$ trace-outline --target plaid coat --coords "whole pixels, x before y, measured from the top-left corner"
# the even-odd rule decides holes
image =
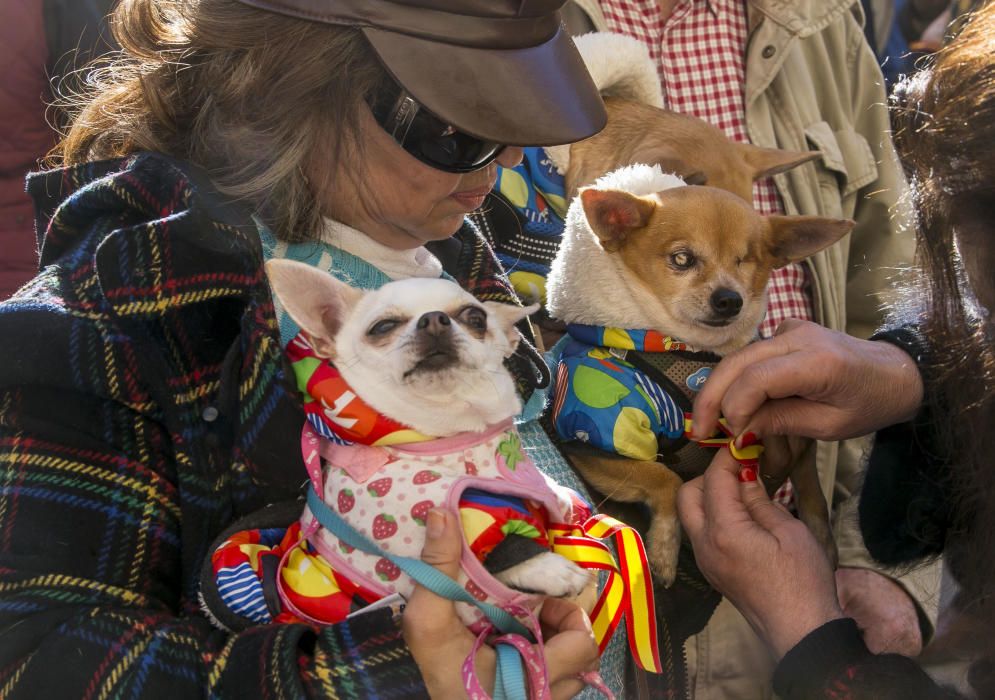
[[[34,175],[28,185],[38,207],[42,272],[0,310],[0,698],[201,697],[424,697],[420,675],[387,611],[316,631],[301,625],[262,626],[231,635],[212,626],[198,606],[198,576],[212,540],[237,518],[297,494],[306,478],[298,447],[303,414],[280,343],[258,237],[191,169],[154,153]],[[462,230],[464,286],[481,297],[513,299],[488,248],[469,228]]]

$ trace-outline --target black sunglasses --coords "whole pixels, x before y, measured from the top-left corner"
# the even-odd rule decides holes
[[[432,114],[409,95],[400,85],[394,83],[367,100],[376,121],[404,150],[422,162],[432,167],[446,172],[461,173],[470,172],[485,167],[498,157],[506,145],[480,139],[457,130]]]

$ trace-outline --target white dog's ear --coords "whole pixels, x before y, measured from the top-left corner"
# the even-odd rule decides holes
[[[620,190],[606,190],[589,188],[581,190],[580,195],[582,206],[589,225],[606,251],[615,252],[622,248],[632,231],[645,227],[656,207],[656,201],[652,198],[639,196]]]
[[[503,334],[509,345],[507,354],[510,355],[517,347],[522,337],[515,326],[523,319],[536,312],[540,307],[538,303],[523,307],[497,302],[483,302],[490,318],[494,320],[495,326]]]
[[[265,263],[266,272],[275,295],[279,300],[284,309],[309,337],[312,347],[319,356],[334,358],[334,340],[345,321],[365,292],[351,287],[328,273],[303,263],[284,259],[273,259]]]

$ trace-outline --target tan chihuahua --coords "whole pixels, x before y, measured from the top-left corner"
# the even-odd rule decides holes
[[[568,324],[569,339],[560,358],[553,415],[558,432],[580,449],[567,447],[573,463],[584,477],[604,495],[621,502],[645,502],[653,513],[646,544],[654,571],[667,586],[674,580],[680,535],[676,512],[676,492],[683,479],[706,466],[715,452],[686,443],[683,418],[711,363],[754,340],[767,306],[766,289],[771,270],[808,257],[839,240],[853,228],[853,221],[797,216],[759,216],[743,198],[711,186],[690,186],[655,166],[626,166],[599,179],[593,187],[582,189],[569,208],[563,239],[546,285],[549,314]],[[798,463],[791,477],[798,491],[800,515],[830,552],[834,552],[826,502],[822,496],[811,460],[798,460],[805,443],[767,440],[763,471],[783,478]],[[651,370],[662,363],[684,369],[680,379]],[[704,461],[688,456],[685,447],[704,455]],[[712,360],[697,368],[693,363],[704,355]]]
[[[752,200],[752,184],[755,180],[787,171],[822,156],[818,151],[799,152],[767,148],[732,141],[718,128],[703,120],[636,101],[617,97],[605,97],[608,119],[605,129],[588,139],[563,147],[546,148],[565,177],[565,186],[568,197],[573,198],[580,187],[588,186],[603,175],[625,165],[641,163],[661,166],[663,171],[676,174],[689,185],[707,185],[731,192],[748,202]]]

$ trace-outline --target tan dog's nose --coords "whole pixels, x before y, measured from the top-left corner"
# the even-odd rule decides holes
[[[713,292],[710,298],[710,304],[714,312],[719,316],[723,318],[731,318],[738,315],[743,305],[743,300],[740,294],[728,288],[719,288]]]
[[[416,325],[417,330],[425,332],[432,335],[442,335],[450,332],[452,322],[450,318],[446,313],[439,311],[434,311],[423,314],[419,319]]]

